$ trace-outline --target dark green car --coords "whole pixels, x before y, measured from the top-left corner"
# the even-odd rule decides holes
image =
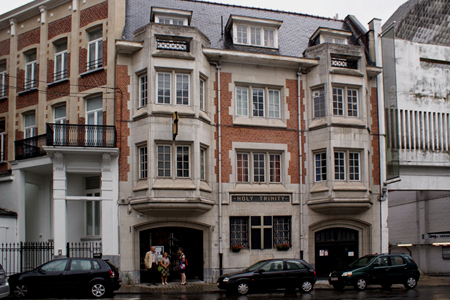
[[[420,273],[416,264],[410,256],[405,254],[375,254],[361,257],[352,263],[343,271],[334,271],[329,274],[328,282],[337,290],[342,290],[346,286],[354,286],[356,290],[362,290],[366,289],[367,285],[374,284],[380,285],[384,288],[390,288],[392,284],[403,284],[407,289],[411,289],[415,288],[420,277]]]

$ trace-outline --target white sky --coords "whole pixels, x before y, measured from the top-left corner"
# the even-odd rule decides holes
[[[319,16],[332,18],[338,14],[338,19],[343,19],[350,14],[355,15],[362,24],[367,27],[367,23],[374,18],[378,18],[382,20],[382,25],[394,13],[397,8],[407,0],[319,0],[215,0],[209,2],[214,2],[240,5],[245,6],[273,9],[294,12],[302,13]],[[2,14],[32,1],[28,0],[0,0],[2,2],[0,6],[0,14]]]

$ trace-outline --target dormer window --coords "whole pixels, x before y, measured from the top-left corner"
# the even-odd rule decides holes
[[[231,15],[226,26],[226,28],[231,34],[233,38],[233,43],[239,45],[254,46],[270,48],[278,48],[278,30],[282,23],[281,21],[262,19],[258,19],[249,17],[235,16]]]
[[[152,7],[151,12],[151,16],[150,20],[155,23],[169,25],[190,26],[190,22],[192,17],[192,11],[188,11],[164,8]]]
[[[347,31],[319,27],[314,33],[311,37],[313,44],[322,44],[327,43],[334,44],[347,45],[348,43],[348,39],[351,35],[351,33]]]

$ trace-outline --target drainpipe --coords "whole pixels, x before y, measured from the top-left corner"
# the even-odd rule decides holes
[[[300,107],[301,79],[302,74],[301,71],[301,67],[298,68],[297,75],[297,83],[298,117],[298,130],[299,164],[299,194],[300,214],[300,218],[299,222],[300,224],[299,228],[300,232],[300,259],[303,259],[303,226],[302,228],[303,222],[303,214],[302,191],[302,141],[301,137],[302,133],[301,124],[301,105]]]
[[[220,78],[221,72],[220,74],[221,67],[220,58],[219,56],[219,61],[216,65],[217,73],[217,96],[218,106],[217,110],[218,114],[218,163],[218,194],[219,192],[218,199],[218,219],[219,225],[218,223],[219,237],[219,263],[220,275],[224,274],[223,273],[223,252],[222,229],[222,187],[221,164],[221,89]]]

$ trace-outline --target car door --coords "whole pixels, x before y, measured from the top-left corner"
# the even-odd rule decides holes
[[[406,262],[402,256],[400,255],[392,255],[390,258],[391,265],[390,272],[390,277],[391,283],[403,283],[403,281],[404,275],[407,270],[407,266]]]
[[[281,288],[285,286],[284,282],[285,278],[284,271],[283,260],[273,260],[262,266],[257,272],[255,278],[256,284],[259,289],[274,289]]]
[[[59,292],[59,291],[67,288],[65,280],[65,274],[69,259],[61,259],[52,261],[38,268],[33,279],[32,279],[35,286],[39,287],[39,289],[43,291],[54,292]]]
[[[70,262],[68,270],[65,277],[66,282],[70,285],[70,289],[79,291],[87,288],[86,284],[92,278],[94,273],[92,269],[91,259],[76,258],[72,258]]]
[[[367,271],[370,283],[380,284],[384,282],[389,282],[390,280],[390,266],[389,257],[387,256],[380,256],[373,262],[371,267]]]
[[[307,268],[299,261],[293,260],[287,260],[286,263],[285,280],[286,286],[293,287],[298,287],[302,279],[308,276],[309,272]]]

